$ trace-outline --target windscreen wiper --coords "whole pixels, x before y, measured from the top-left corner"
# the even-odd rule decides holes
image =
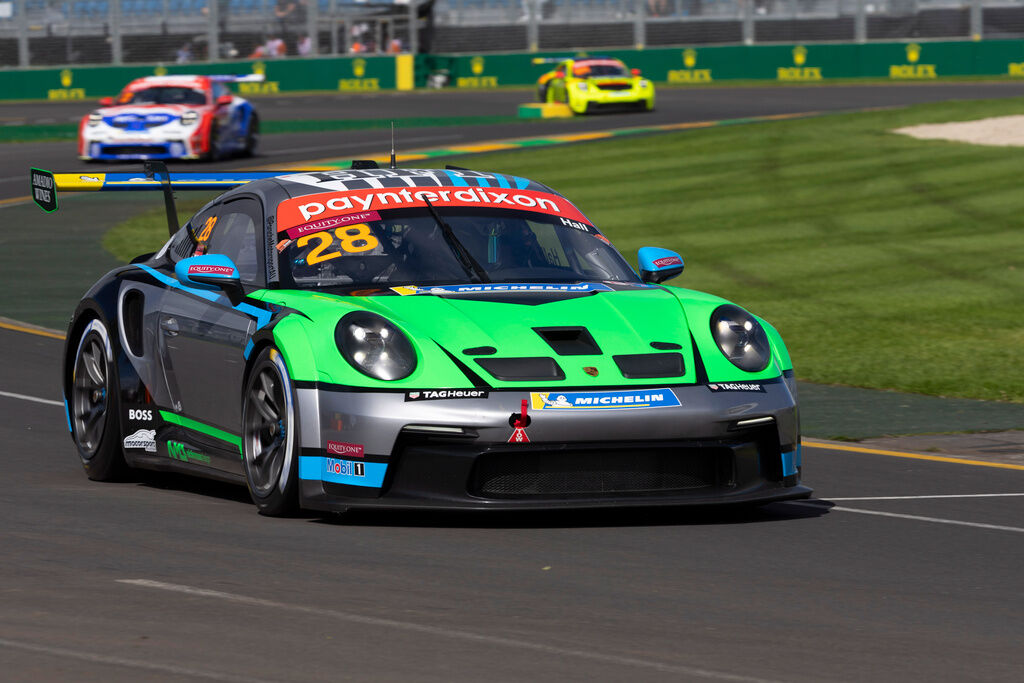
[[[441,228],[446,240],[455,253],[463,267],[471,274],[476,276],[480,282],[484,283],[491,282],[486,272],[474,258],[465,246],[459,241],[450,225],[444,221],[430,202],[424,196],[423,200],[434,219]]]

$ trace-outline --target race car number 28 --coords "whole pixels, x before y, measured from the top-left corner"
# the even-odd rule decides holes
[[[341,252],[352,253],[359,253],[369,251],[379,246],[379,240],[371,234],[369,226],[365,224],[360,224],[337,229],[333,231],[334,240],[328,231],[314,233],[299,237],[295,245],[300,249],[314,240],[318,243],[313,247],[306,259],[307,265],[312,265],[341,256]],[[337,247],[330,249],[337,241]]]

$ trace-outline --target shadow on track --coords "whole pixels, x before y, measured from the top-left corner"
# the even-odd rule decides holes
[[[729,525],[778,522],[819,517],[827,513],[833,504],[827,501],[813,498],[807,500],[787,501],[760,505],[744,504],[697,506],[631,507],[536,511],[473,510],[353,509],[340,513],[302,510],[290,517],[312,523],[345,526],[397,528],[401,527],[474,528],[514,529],[519,528],[572,528]],[[133,480],[137,485],[155,489],[189,493],[244,504],[256,512],[246,488],[235,484],[170,472],[135,470]]]

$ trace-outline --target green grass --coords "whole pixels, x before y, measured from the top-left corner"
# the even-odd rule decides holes
[[[103,247],[120,261],[127,262],[138,255],[159,250],[168,237],[166,212],[161,199],[154,197],[154,207],[118,224],[104,235],[102,242]],[[175,204],[177,211],[179,225],[183,225],[188,219],[220,193],[196,193],[190,192],[184,197],[177,195]]]
[[[725,296],[773,322],[787,340],[800,380],[946,396],[1024,402],[1024,190],[1024,150],[916,140],[887,132],[898,126],[1024,113],[1024,99],[1017,99],[923,105],[903,109],[736,126],[461,158],[460,165],[524,175],[550,185],[570,197],[632,261],[639,246],[662,246],[679,251],[689,265],[676,284]]]

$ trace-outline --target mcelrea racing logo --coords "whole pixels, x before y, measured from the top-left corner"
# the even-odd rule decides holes
[[[155,453],[156,449],[155,437],[156,431],[154,430],[140,429],[130,435],[125,437],[123,444],[125,449],[144,449],[145,451]]]
[[[433,390],[409,392],[405,393],[405,401],[437,400],[442,399],[467,399],[488,398],[488,391],[484,390],[468,389],[445,389],[443,390]]]
[[[637,390],[606,392],[563,392],[531,393],[531,402],[533,410],[590,410],[633,409],[681,406],[680,402],[673,392],[667,389]]]

